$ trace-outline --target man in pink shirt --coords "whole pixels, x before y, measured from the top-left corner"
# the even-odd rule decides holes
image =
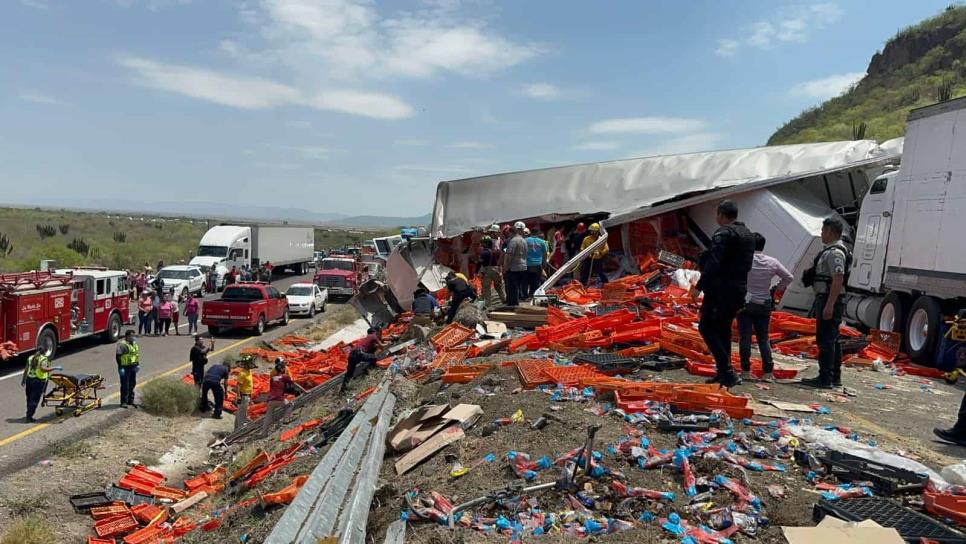
[[[763,367],[762,381],[772,382],[773,361],[768,337],[771,313],[774,308],[773,282],[776,277],[779,281],[774,287],[774,292],[783,292],[790,284],[793,279],[792,274],[776,259],[763,253],[766,241],[763,235],[753,232],[755,240],[755,251],[751,269],[748,274],[746,301],[745,307],[737,316],[740,339],[739,350],[743,379],[749,378],[752,332],[756,336]]]

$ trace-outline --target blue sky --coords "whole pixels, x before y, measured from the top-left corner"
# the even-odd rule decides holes
[[[647,155],[762,145],[775,128],[802,110],[838,93],[863,74],[871,56],[899,29],[939,12],[948,1],[817,2],[721,1],[416,0],[384,2],[340,0],[4,0],[0,12],[0,201],[26,203],[51,195],[73,200],[204,201],[301,208],[346,214],[419,215],[431,211],[436,182],[491,173]]]

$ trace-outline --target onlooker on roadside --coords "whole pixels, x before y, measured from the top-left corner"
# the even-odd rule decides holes
[[[553,235],[553,240],[552,253],[550,259],[550,263],[554,269],[559,269],[565,261],[565,240],[562,228],[557,228]]]
[[[138,276],[129,269],[126,270],[127,276],[127,280],[129,300],[134,301],[136,300],[136,276]]]
[[[227,274],[226,285],[230,285],[236,283],[238,276],[238,271],[236,266],[232,266],[231,270]]]
[[[573,231],[567,236],[565,244],[567,252],[569,257],[572,258],[581,250],[583,241],[586,236],[586,227],[584,223],[578,223]]]
[[[197,387],[201,387],[208,359],[207,355],[214,349],[214,338],[210,339],[208,345],[206,346],[203,338],[200,334],[196,334],[194,338],[195,341],[189,352],[189,360],[192,366],[192,376],[194,383]]]
[[[217,293],[218,284],[218,274],[214,265],[208,270],[207,280],[208,284],[207,288],[207,292],[212,293]]]
[[[156,336],[160,334],[160,327],[161,323],[158,314],[162,300],[157,291],[152,291],[152,309],[149,320],[152,325],[153,333]]]
[[[771,315],[774,308],[773,292],[783,292],[791,283],[793,276],[777,259],[763,253],[766,241],[762,234],[755,232],[755,251],[751,269],[748,274],[745,307],[737,315],[739,334],[739,350],[743,379],[749,378],[752,332],[756,337],[762,362],[762,381],[772,382],[773,362],[769,339],[769,330]],[[779,280],[773,289],[772,283],[776,276]]]
[[[140,297],[138,303],[138,334],[151,334],[153,324],[150,320],[150,315],[153,309],[153,304],[150,292],[145,291],[140,294]]]
[[[158,261],[156,270],[159,272],[164,268],[165,264],[163,259],[162,259]]]
[[[270,261],[266,261],[265,265],[266,275],[266,281],[270,283],[272,280],[274,266]]]
[[[180,335],[179,328],[180,316],[186,299],[185,299],[184,295],[179,295],[175,297],[172,290],[173,309],[172,314],[172,322],[174,329],[176,335]]]
[[[168,336],[172,319],[174,308],[174,304],[170,301],[168,297],[164,297],[158,308],[158,316],[160,324],[159,330],[159,334],[163,334],[163,336]]]
[[[141,272],[136,275],[135,283],[138,299],[143,294],[147,286],[147,274]]]
[[[521,289],[527,280],[527,244],[523,236],[523,232],[526,227],[523,222],[515,222],[512,236],[508,242],[505,257],[507,304],[511,306],[519,305]]]
[[[544,267],[547,262],[548,252],[548,246],[539,229],[535,227],[530,236],[526,238],[527,248],[527,273],[526,298],[530,299],[540,285],[543,277],[543,271]]]
[[[200,310],[200,305],[197,298],[195,298],[194,294],[189,293],[187,300],[185,301],[184,312],[188,322],[188,334],[198,333],[198,321]]]
[[[228,389],[228,381],[231,370],[231,362],[224,359],[221,363],[213,365],[206,370],[202,383],[200,409],[203,412],[207,412],[210,407],[207,393],[212,392],[214,399],[214,406],[212,418],[221,420],[225,397],[225,394]]]

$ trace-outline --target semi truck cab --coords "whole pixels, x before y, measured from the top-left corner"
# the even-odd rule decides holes
[[[208,230],[200,241],[196,256],[192,258],[189,264],[199,266],[206,274],[214,266],[218,279],[218,286],[224,287],[227,273],[233,266],[239,269],[250,263],[251,241],[251,227],[227,226],[215,226]]]

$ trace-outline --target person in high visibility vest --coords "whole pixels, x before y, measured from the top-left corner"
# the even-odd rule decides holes
[[[136,342],[134,331],[129,328],[125,333],[124,339],[118,343],[116,354],[116,359],[120,380],[120,407],[135,406],[134,399],[134,392],[136,385],[136,376],[139,369],[140,355],[139,357],[140,347]]]
[[[33,416],[43,396],[45,388],[49,375],[55,368],[50,366],[49,358],[42,353],[36,352],[29,357],[22,378],[21,386],[25,388],[26,396],[26,413],[25,422],[31,423],[36,421]]]

